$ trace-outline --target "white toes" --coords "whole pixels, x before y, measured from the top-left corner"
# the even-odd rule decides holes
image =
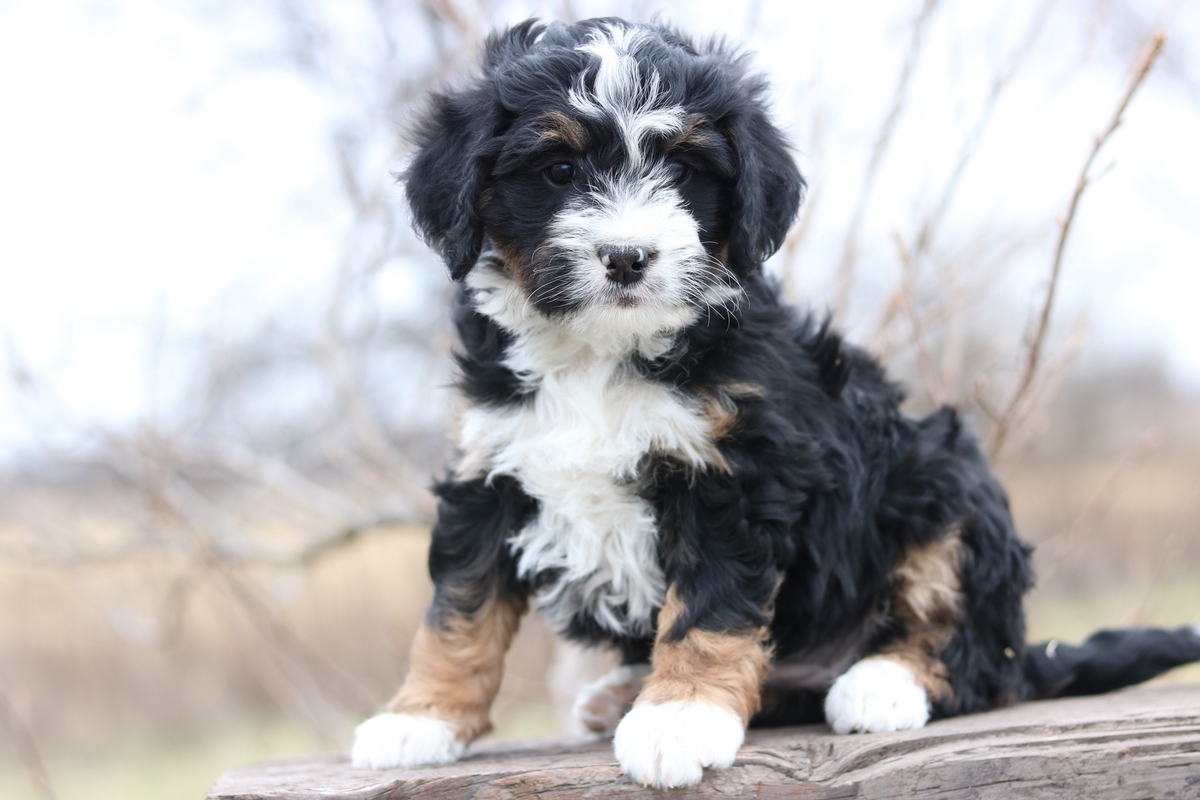
[[[661,704],[642,703],[629,711],[617,727],[614,739],[614,751],[622,770],[633,780],[644,785],[663,789],[696,785],[701,781],[704,767],[727,768],[732,764],[744,738],[744,725],[740,717],[727,709],[709,703],[697,702],[674,702]]]
[[[405,714],[383,713],[366,720],[356,728],[351,757],[352,765],[356,768],[382,769],[451,762],[461,757],[466,745],[456,740],[454,727],[442,720]]]
[[[619,666],[597,680],[586,685],[580,690],[572,709],[572,718],[579,731],[601,734],[613,733],[622,718],[630,709],[650,669],[648,664]]]
[[[827,721],[835,733],[895,731],[922,728],[927,722],[929,717],[927,693],[918,684],[910,671],[896,662],[883,658],[869,658],[858,662],[835,681],[826,698],[825,713]]]

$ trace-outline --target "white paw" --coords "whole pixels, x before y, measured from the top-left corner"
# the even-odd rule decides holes
[[[825,700],[825,717],[835,733],[895,731],[922,728],[927,722],[929,717],[927,693],[917,683],[911,672],[902,665],[884,658],[869,658],[858,662],[834,682]]]
[[[628,712],[618,726],[614,738],[614,752],[623,772],[636,782],[662,789],[691,786],[700,782],[705,767],[726,768],[732,764],[744,739],[744,724],[737,714],[713,704],[700,702],[673,702],[661,704],[642,703]]]
[[[382,713],[363,722],[356,728],[351,760],[354,768],[380,769],[452,762],[460,758],[466,746],[456,740],[454,727],[442,720],[397,713]]]
[[[600,678],[586,685],[579,691],[572,709],[572,718],[580,732],[607,734],[613,732],[622,718],[630,709],[651,669],[648,664],[619,666]]]

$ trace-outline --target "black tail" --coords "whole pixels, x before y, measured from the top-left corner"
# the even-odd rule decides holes
[[[1100,694],[1148,680],[1174,667],[1200,660],[1200,626],[1187,626],[1172,630],[1153,628],[1138,628],[1118,630],[1105,630],[1095,633],[1079,646],[1061,644],[1056,641],[1029,645],[1025,657],[1025,699]]]

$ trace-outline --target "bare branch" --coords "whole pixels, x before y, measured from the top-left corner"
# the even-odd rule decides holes
[[[1100,151],[1123,121],[1123,115],[1132,99],[1152,69],[1166,39],[1165,32],[1159,32],[1148,46],[1137,62],[1132,79],[1105,128],[1097,136],[1080,172],[1065,215],[1060,222],[1048,286],[1035,329],[1027,345],[1025,361],[1008,401],[1001,413],[990,443],[989,451],[993,459],[999,455],[1011,433],[1014,421],[1021,405],[1038,375],[1059,285],[1065,249],[1082,196],[1093,180],[1091,169]]]
[[[912,250],[914,260],[920,261],[932,245],[957,192],[963,178],[980,145],[1003,95],[1024,64],[1044,28],[1047,17],[1058,0],[1045,0],[1039,7],[1020,42],[1009,55],[1005,63],[994,75],[986,97],[974,125],[962,142],[949,176],[942,187],[940,195],[918,230]]]
[[[913,23],[905,60],[887,113],[879,129],[847,229],[835,279],[834,314],[843,320],[855,287],[857,259],[859,253],[861,230],[880,169],[907,100],[912,77],[921,53],[927,27],[938,7],[940,0],[925,0]]]
[[[909,324],[910,342],[917,354],[918,364],[925,389],[935,404],[940,404],[944,393],[940,384],[940,374],[936,368],[927,341],[923,322],[917,309],[915,296],[914,265],[912,255],[898,231],[893,231],[893,240],[902,268],[901,288],[898,295],[899,304]]]

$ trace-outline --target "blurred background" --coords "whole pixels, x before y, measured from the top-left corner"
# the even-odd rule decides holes
[[[776,113],[811,184],[807,203],[784,248],[768,265],[797,304],[833,309],[853,340],[873,348],[911,388],[911,412],[954,402],[971,417],[1007,485],[1022,534],[1036,545],[1040,586],[1029,599],[1031,635],[1076,640],[1098,626],[1188,623],[1200,614],[1200,123],[1200,5],[1182,0],[877,0],[873,2],[504,2],[500,0],[0,0],[0,798],[199,798],[225,767],[266,756],[346,749],[353,725],[387,699],[401,680],[409,641],[431,593],[423,561],[433,506],[426,487],[445,462],[452,338],[444,311],[451,287],[442,267],[412,235],[393,176],[405,163],[404,130],[427,89],[463,76],[488,29],[531,16],[568,20],[600,15],[653,18],[742,43],[773,81]],[[511,653],[494,736],[552,735],[561,730],[562,693],[600,657],[557,651],[546,626],[529,616]],[[1196,667],[1164,679],[1200,680]]]

